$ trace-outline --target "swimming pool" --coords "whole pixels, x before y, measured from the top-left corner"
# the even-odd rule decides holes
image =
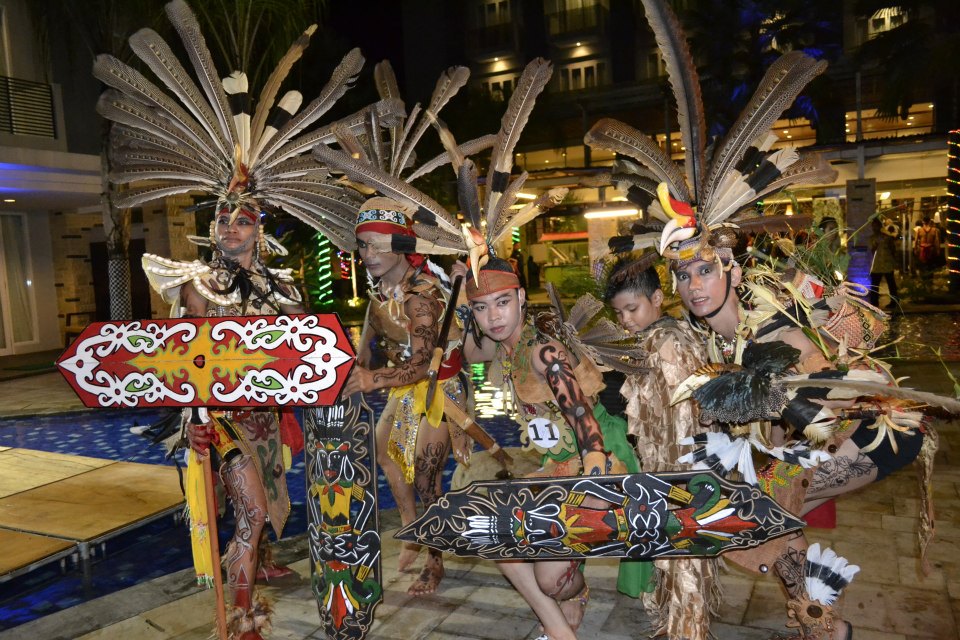
[[[108,541],[103,549],[97,549],[90,582],[85,587],[78,565],[67,558],[61,565],[53,563],[0,585],[0,631],[94,598],[191,566],[190,547],[187,527],[168,517],[143,526]],[[173,465],[162,446],[152,444],[129,431],[131,426],[151,424],[168,414],[164,411],[152,410],[97,410],[66,414],[0,420],[0,445],[139,463]],[[519,445],[516,424],[504,414],[500,405],[503,392],[484,383],[485,368],[478,366],[469,371],[476,385],[477,415],[483,425],[502,446]],[[304,458],[302,452],[294,458],[292,467],[286,474],[292,509],[282,537],[287,538],[302,534],[306,529]],[[379,506],[385,510],[396,506],[383,475],[378,473]],[[385,393],[368,395],[367,401],[378,417],[384,405]],[[222,545],[229,539],[233,528],[232,516],[221,523],[220,534]],[[448,489],[455,463],[450,457],[443,475],[444,490]]]

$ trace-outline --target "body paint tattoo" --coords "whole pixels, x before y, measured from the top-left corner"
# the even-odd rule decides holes
[[[591,451],[603,452],[602,436],[599,425],[596,420],[589,402],[584,396],[565,351],[553,344],[548,343],[538,349],[537,357],[544,368],[545,379],[555,398],[558,407],[575,432],[582,455]]]
[[[411,321],[410,331],[411,349],[411,357],[406,361],[394,367],[384,367],[373,372],[373,381],[380,387],[393,387],[411,384],[425,377],[428,370],[433,350],[437,344],[442,307],[437,300],[421,295],[412,295],[405,302],[405,309]]]
[[[851,480],[870,474],[876,467],[869,457],[859,451],[855,460],[845,456],[835,457],[820,464],[812,480],[811,491],[815,492],[820,491],[837,489],[847,485]]]
[[[236,524],[233,537],[224,555],[228,586],[235,590],[248,590],[252,588],[256,571],[257,549],[266,520],[266,514],[263,508],[251,494],[254,490],[250,484],[258,480],[253,459],[243,454],[221,470],[221,476],[227,493],[233,505]]]
[[[571,560],[566,570],[563,571],[557,579],[554,591],[544,594],[554,599],[560,600],[565,591],[573,585],[580,575],[579,569],[584,560]]]
[[[783,583],[787,591],[790,598],[797,598],[805,593],[806,590],[804,580],[804,568],[806,557],[806,551],[793,548],[788,548],[785,554],[781,555],[774,563],[774,568],[776,573]]]
[[[438,480],[447,456],[446,444],[442,442],[427,443],[421,452],[416,455],[415,465],[414,486],[425,508],[439,499],[440,493]]]

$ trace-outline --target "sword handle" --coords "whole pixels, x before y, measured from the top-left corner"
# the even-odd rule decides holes
[[[443,347],[438,345],[434,348],[428,372],[428,385],[426,393],[426,406],[428,410],[431,406],[437,389],[438,375],[444,353]]]

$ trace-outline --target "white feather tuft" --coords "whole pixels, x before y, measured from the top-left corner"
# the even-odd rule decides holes
[[[818,542],[808,548],[804,572],[805,576],[805,583],[808,597],[819,602],[824,605],[832,605],[837,599],[842,591],[860,570],[859,566],[850,564],[847,560],[826,546],[823,550]]]

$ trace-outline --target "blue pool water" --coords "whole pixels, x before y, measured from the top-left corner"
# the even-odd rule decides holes
[[[75,559],[68,559],[62,564],[52,563],[0,585],[0,631],[91,599],[191,566],[190,548],[186,526],[166,517],[107,541],[104,554],[97,550],[89,585],[85,587]],[[154,423],[167,414],[158,410],[96,410],[78,413],[0,420],[0,446],[16,447],[149,464],[174,464],[165,459],[165,450],[130,432],[130,426]],[[472,371],[476,385],[477,414],[485,428],[504,446],[519,445],[516,425],[499,410],[500,391],[482,383],[484,371],[479,367]],[[290,517],[284,531],[284,538],[299,535],[306,530],[304,458],[302,453],[294,458],[287,480],[291,503]],[[396,506],[383,475],[378,474],[378,490],[381,509],[390,509]],[[378,417],[386,396],[371,393],[367,400]],[[233,531],[232,519],[228,517],[220,526],[221,541],[224,545]],[[444,488],[448,489],[455,464],[450,457],[443,476]]]

